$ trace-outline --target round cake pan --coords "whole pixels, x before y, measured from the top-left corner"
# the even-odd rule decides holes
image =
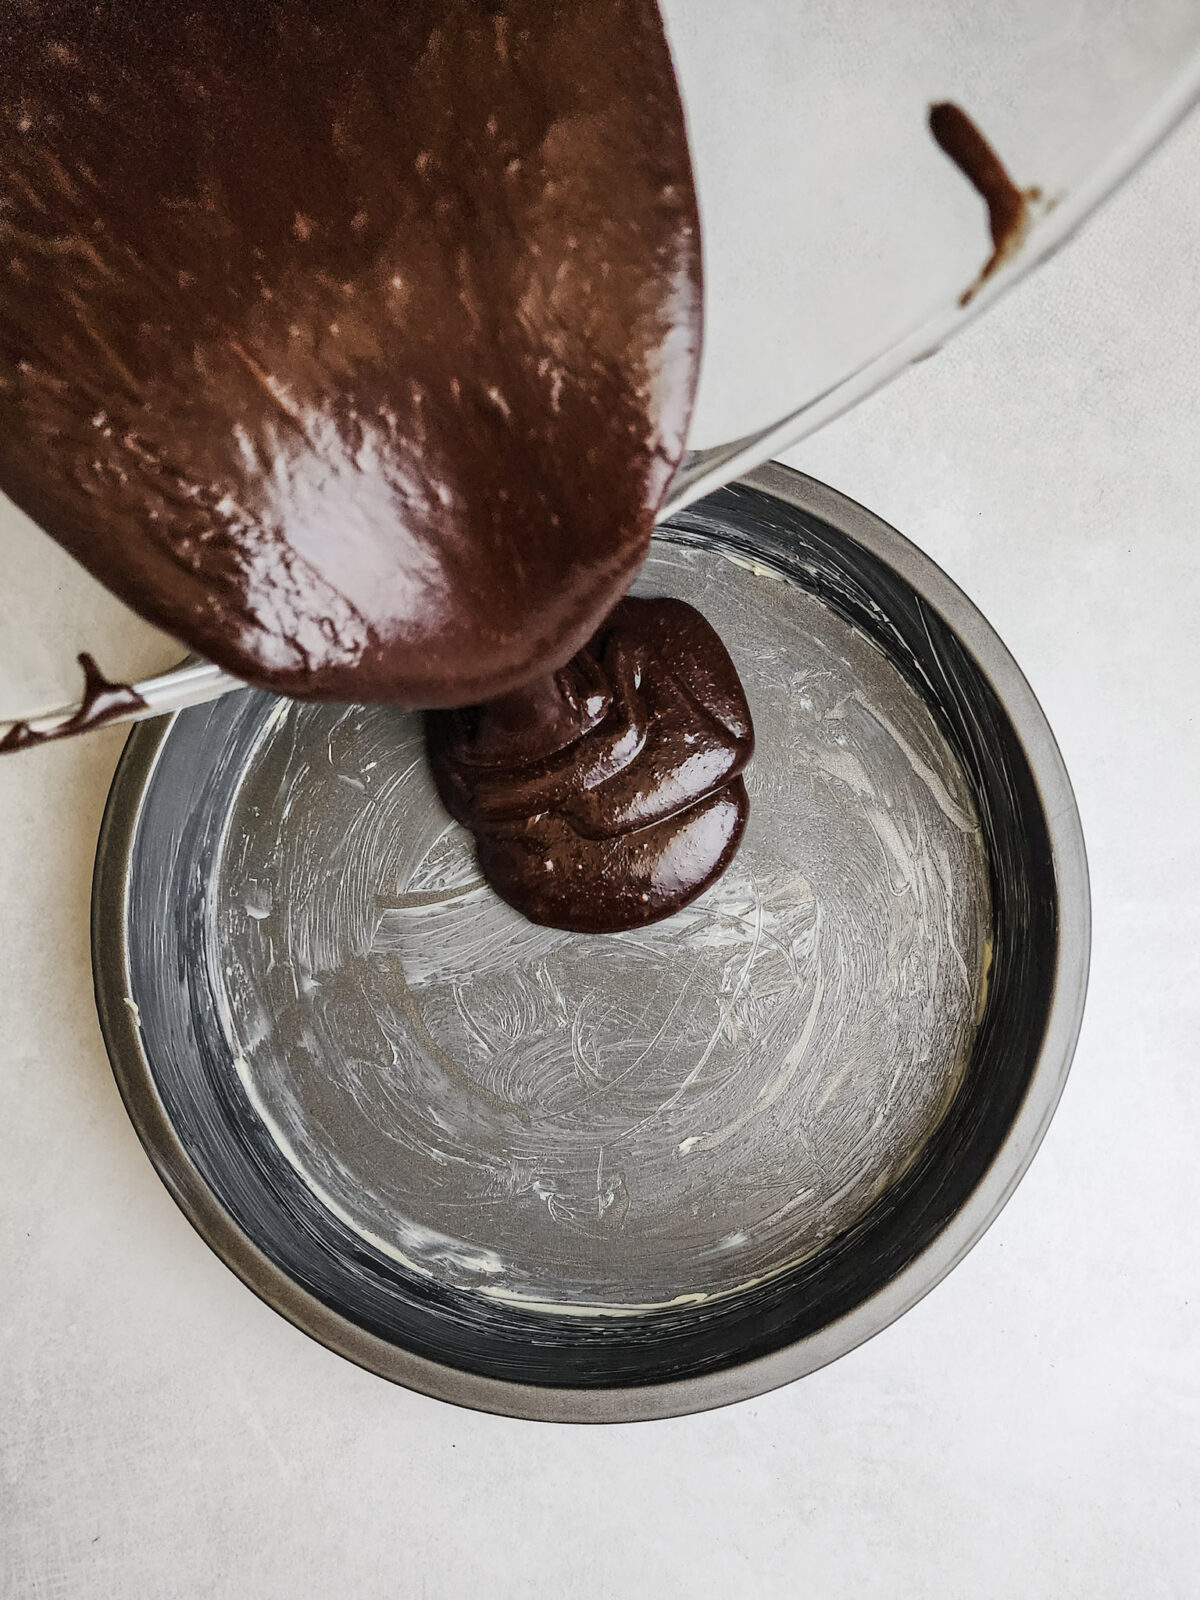
[[[571,935],[528,925],[481,883],[469,839],[440,810],[424,764],[419,718],[389,708],[300,705],[248,690],[133,731],[115,777],[98,847],[92,944],[100,1021],[125,1105],[159,1174],[202,1236],[256,1294],[333,1351],[415,1390],[481,1409],[544,1420],[621,1421],[665,1416],[733,1402],[809,1373],[877,1333],[935,1285],[987,1229],[1033,1157],[1061,1093],[1082,1018],[1089,945],[1089,892],[1078,813],[1056,744],[1030,688],[983,616],[929,559],[860,505],[775,465],[700,503],[658,531],[638,589],[693,601],[720,629],[746,685],[758,734],[745,843],[726,877],[676,917],[627,935]]]

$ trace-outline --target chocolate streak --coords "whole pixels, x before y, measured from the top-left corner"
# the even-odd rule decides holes
[[[146,701],[132,686],[110,681],[103,675],[91,654],[80,653],[78,659],[85,675],[85,692],[79,708],[69,717],[48,729],[36,731],[27,720],[14,723],[0,739],[0,754],[19,751],[96,728],[123,717],[132,711],[146,709]]]
[[[1023,191],[1015,184],[1001,161],[971,118],[955,103],[945,102],[931,105],[928,116],[929,129],[938,145],[979,193],[987,208],[993,249],[975,281],[960,297],[960,305],[967,305],[981,286],[1019,246],[1028,228],[1030,202],[1040,198],[1041,190],[1035,187]]]
[[[654,515],[683,450],[698,366],[701,312],[699,234],[683,116],[657,5],[645,0],[86,0],[9,0],[0,10],[0,486],[110,589],[194,649],[252,683],[307,698],[459,705],[500,693],[569,660],[627,588],[646,551]]]
[[[745,695],[732,662],[711,625],[684,601],[626,598],[586,648],[566,668],[501,701],[462,712],[432,713],[427,719],[427,744],[438,791],[451,814],[475,833],[481,870],[498,893],[532,921],[587,932],[618,931],[657,921],[693,899],[724,871],[741,841],[749,806],[741,774],[753,751],[753,729]]]

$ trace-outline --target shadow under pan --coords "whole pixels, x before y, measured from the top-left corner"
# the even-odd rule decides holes
[[[1035,1151],[1065,1079],[1083,1005],[1089,900],[1078,817],[1060,758],[1033,695],[986,622],[933,564],[868,512],[800,475],[771,466],[661,528],[637,590],[693,602],[720,630],[747,687],[757,731],[748,835],[727,876],[677,917],[627,935],[577,936],[528,925],[481,884],[468,837],[440,811],[424,764],[419,718],[386,708],[300,705],[248,690],[133,732],[114,783],[96,867],[93,943],[101,1021],[123,1096],[157,1169],[201,1233],[258,1294],[331,1348],[410,1387],[481,1408],[546,1419],[619,1420],[671,1414],[736,1400],[812,1370],[882,1328],[944,1275],[989,1223]]]

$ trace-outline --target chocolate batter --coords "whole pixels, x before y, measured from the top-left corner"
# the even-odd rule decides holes
[[[679,602],[620,601],[646,552],[655,514],[683,450],[700,357],[700,237],[682,109],[654,0],[119,0],[13,0],[0,20],[0,485],[96,576],[151,620],[248,682],[301,697],[482,709],[431,718],[428,735],[439,787],[450,810],[476,832],[483,870],[499,892],[533,919],[569,928],[618,929],[658,919],[698,894],[731,860],[745,824],[751,721],[735,670],[711,627]],[[27,726],[4,741],[12,749],[38,739]],[[103,707],[89,680],[89,719]]]
[[[504,699],[468,711],[432,713],[427,720],[427,746],[440,795],[452,815],[475,833],[481,870],[499,894],[534,922],[592,932],[624,930],[661,919],[695,897],[724,871],[739,845],[749,806],[741,774],[754,749],[750,713],[735,668],[715,631],[693,607],[673,599],[625,599],[590,643],[567,667]]]
[[[0,486],[111,590],[206,657],[257,685],[309,698],[459,706],[506,690],[571,658],[627,588],[646,551],[655,512],[683,450],[698,365],[701,311],[699,233],[683,115],[657,5],[645,0],[8,0],[0,9]]]
[[[91,655],[82,652],[78,658],[85,677],[84,697],[77,711],[57,725],[45,730],[36,730],[26,721],[15,722],[0,739],[0,753],[14,752],[97,728],[132,711],[145,709],[147,701],[131,686],[111,681],[104,676]]]

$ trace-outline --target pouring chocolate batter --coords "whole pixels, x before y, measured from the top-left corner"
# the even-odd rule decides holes
[[[627,604],[597,633],[641,565],[657,509],[682,453],[697,376],[701,313],[699,230],[683,113],[654,0],[261,0],[11,0],[0,26],[0,486],[106,585],[151,620],[250,683],[301,697],[451,708],[509,695],[503,707],[431,732],[443,795],[480,836],[480,860],[503,894],[536,916],[566,926],[626,926],[668,913],[724,870],[743,827],[750,723],[732,665],[704,621]],[[597,789],[582,770],[608,735],[640,744],[629,782],[654,769],[645,811],[602,812],[631,798],[610,774]],[[483,742],[499,767],[537,770],[504,783],[503,818],[462,776]],[[562,867],[557,896],[522,888],[530,849]],[[715,755],[697,765],[690,734]]]
[[[428,752],[439,791],[449,812],[476,834],[480,864],[496,891],[534,922],[589,931],[615,931],[658,920],[691,899],[723,872],[740,843],[749,805],[741,774],[754,748],[750,713],[735,668],[715,631],[695,609],[679,600],[626,599],[618,605],[590,645],[563,670],[517,693],[468,711],[431,713],[427,725]]]

